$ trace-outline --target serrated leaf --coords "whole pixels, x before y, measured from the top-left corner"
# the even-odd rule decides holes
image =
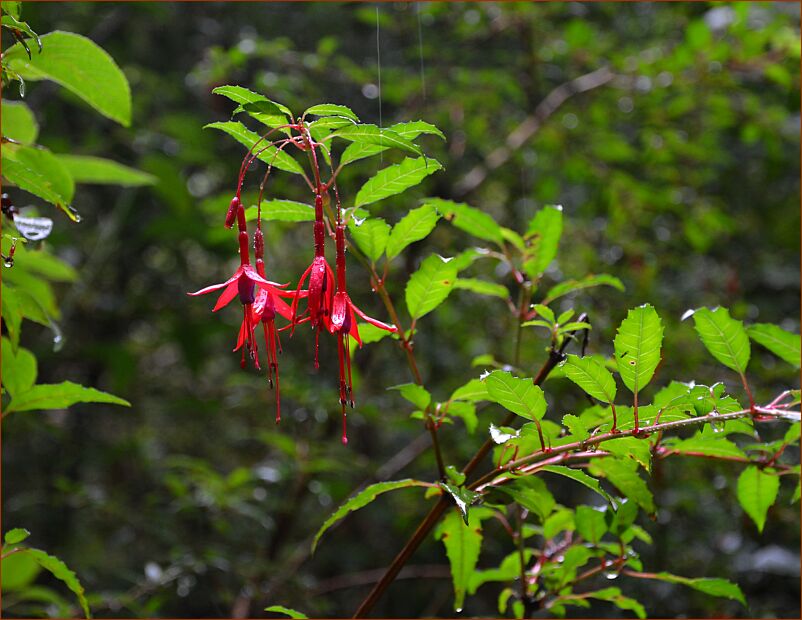
[[[382,147],[397,148],[403,150],[422,156],[423,152],[419,147],[410,141],[402,137],[392,129],[380,128],[375,125],[367,124],[359,124],[345,127],[332,133],[330,137],[338,137],[353,142],[370,144]]]
[[[349,232],[359,248],[373,264],[384,254],[390,234],[391,228],[382,218],[368,218],[358,225],[352,219],[348,226]]]
[[[617,607],[624,610],[632,611],[641,619],[645,619],[647,616],[645,609],[641,603],[634,599],[623,595],[619,588],[612,587],[587,593],[582,596],[613,603]]]
[[[121,398],[96,389],[82,386],[69,381],[65,381],[58,384],[38,384],[15,396],[6,407],[5,412],[56,409],[66,408],[77,403],[103,403],[130,406],[129,402]]]
[[[74,190],[74,183],[69,172],[59,160],[48,149],[5,144],[0,152],[0,157],[2,161],[2,175],[10,183],[34,195],[63,209],[72,201]]]
[[[361,187],[356,197],[355,206],[361,207],[400,193],[418,184],[426,177],[441,169],[440,163],[433,159],[421,157],[419,158],[406,158],[399,164],[393,164],[381,170]]]
[[[546,206],[535,214],[528,226],[527,237],[534,237],[527,252],[528,257],[524,262],[524,268],[527,274],[533,279],[539,278],[556,256],[563,225],[562,206]]]
[[[240,86],[232,85],[224,85],[213,89],[212,93],[221,95],[226,97],[242,106],[253,103],[264,102],[268,102],[274,105],[284,114],[289,117],[293,117],[291,111],[285,106],[269,99],[262,95]]]
[[[514,377],[507,371],[495,370],[485,380],[489,398],[515,414],[530,420],[540,420],[546,412],[547,404],[542,389],[533,383],[531,379]]]
[[[489,398],[485,382],[479,379],[471,379],[468,383],[456,389],[451,395],[450,400],[461,400],[471,402],[475,402],[485,400]]]
[[[263,140],[255,150],[258,154],[257,159],[274,167],[292,173],[302,175],[304,174],[303,168],[294,158],[284,151],[280,151],[274,146],[265,144]],[[225,132],[250,150],[260,139],[260,136],[247,128],[241,123],[237,121],[228,121],[226,122],[216,122],[205,125],[204,128],[213,128]]]
[[[545,521],[555,508],[556,502],[543,480],[534,476],[527,476],[495,488],[510,496],[514,501],[539,517],[541,523]]]
[[[460,512],[466,525],[469,525],[469,508],[480,496],[480,494],[461,486],[442,481],[437,484],[442,488],[451,496]]]
[[[29,537],[30,533],[27,529],[21,528],[14,528],[5,533],[4,538],[4,545],[14,545],[19,543],[23,541]]]
[[[496,283],[474,278],[458,278],[455,284],[455,288],[464,290],[468,290],[475,293],[483,295],[497,297],[501,299],[509,299],[509,290],[504,286]]]
[[[494,242],[499,245],[503,245],[503,237],[501,228],[490,215],[476,208],[466,204],[438,198],[429,198],[425,202],[434,206],[457,228],[478,238]]]
[[[155,184],[157,179],[152,175],[118,163],[114,161],[97,157],[60,154],[56,156],[70,174],[76,183],[119,185],[129,187]]]
[[[39,128],[38,124],[33,114],[27,104],[17,101],[2,100],[0,104],[0,133],[5,137],[19,142],[23,144],[31,144],[35,143],[38,136]]]
[[[405,299],[409,314],[414,319],[418,319],[435,309],[447,298],[453,288],[457,275],[457,269],[449,259],[445,259],[433,253],[423,261],[419,269],[410,277],[405,290]]]
[[[127,79],[110,55],[88,38],[74,33],[55,31],[41,37],[43,50],[29,59],[22,45],[18,43],[5,51],[3,56],[4,64],[20,75],[26,82],[47,79],[57,83],[75,94],[103,115],[127,127],[131,120],[131,93]]]
[[[315,221],[315,216],[314,207],[308,204],[290,200],[275,199],[262,202],[262,211],[261,216],[264,221],[300,222]],[[246,208],[246,220],[251,221],[256,220],[258,212],[256,205]]]
[[[402,397],[413,404],[421,410],[425,410],[431,402],[431,395],[423,386],[412,383],[407,383],[387,388],[390,389],[399,391]]]
[[[303,114],[304,117],[309,114],[321,117],[327,117],[331,116],[338,117],[342,117],[358,123],[359,119],[355,113],[346,106],[334,104],[318,104],[307,109]]]
[[[580,470],[560,465],[551,465],[540,468],[540,471],[548,472],[563,476],[571,479],[582,484],[600,495],[608,502],[612,504],[612,499],[608,493],[602,488],[598,480]]]
[[[428,483],[412,479],[406,479],[397,481],[375,483],[363,489],[343,503],[333,514],[329,516],[314,536],[311,548],[313,554],[320,538],[330,527],[350,513],[369,504],[381,494],[397,489],[402,488],[430,486]]]
[[[570,353],[560,365],[566,377],[594,398],[608,404],[613,403],[615,399],[617,390],[614,376],[600,363],[591,357],[579,357]]]
[[[801,342],[800,335],[786,331],[776,325],[767,323],[759,323],[748,326],[746,329],[750,338],[770,351],[788,363],[798,368],[800,367],[801,347]]]
[[[645,305],[629,310],[627,316],[618,328],[614,343],[615,357],[619,373],[624,383],[629,390],[636,394],[648,384],[661,360],[661,350],[663,335],[663,327],[659,316],[650,304]]]
[[[567,280],[552,287],[547,293],[544,299],[544,303],[549,303],[560,297],[576,291],[592,287],[604,285],[610,286],[620,291],[626,290],[623,284],[618,278],[608,274],[591,274],[579,280]]]
[[[74,572],[68,568],[66,564],[58,558],[38,549],[26,548],[23,553],[33,558],[39,565],[65,584],[77,597],[86,617],[90,618],[91,616],[84,589]]]
[[[603,442],[602,448],[614,455],[624,458],[631,458],[640,465],[647,471],[650,471],[651,463],[651,448],[648,442],[635,437],[622,437]]]
[[[607,531],[607,527],[604,512],[587,505],[579,505],[575,511],[575,519],[576,531],[585,539],[593,543],[598,543]]]
[[[278,605],[274,605],[267,607],[263,610],[265,611],[282,614],[290,618],[297,619],[304,619],[308,618],[308,616],[296,610],[288,608],[284,606]]]
[[[663,581],[685,585],[697,590],[713,596],[735,600],[746,606],[746,600],[741,590],[738,585],[724,579],[714,578],[691,578],[683,577],[664,572],[654,574],[654,578]]]
[[[425,238],[435,227],[439,219],[440,215],[432,205],[424,205],[411,210],[398,222],[394,225],[387,241],[386,252],[387,257],[389,261],[397,256],[409,245],[414,242]]]
[[[644,480],[638,475],[636,462],[632,461],[630,466],[628,462],[612,457],[603,457],[590,462],[590,472],[595,475],[605,477],[627,498],[635,502],[650,514],[655,512],[653,497]]]
[[[571,437],[578,441],[581,441],[589,437],[589,430],[579,417],[572,414],[567,414],[563,416],[562,421],[563,425],[568,429]]]
[[[477,563],[482,543],[482,529],[481,520],[482,510],[473,510],[475,516],[471,525],[466,525],[458,511],[449,511],[435,530],[435,538],[443,541],[451,570],[453,586],[455,595],[454,610],[461,610],[463,606],[466,592]]]
[[[706,439],[699,436],[695,436],[684,440],[679,440],[669,444],[671,450],[683,454],[694,454],[710,456],[746,458],[746,454],[734,443],[726,439],[722,438]]]
[[[729,368],[741,374],[745,373],[750,357],[750,347],[749,338],[742,322],[732,318],[726,308],[719,307],[712,311],[705,306],[696,310],[693,314],[696,330],[705,346],[714,358]]]
[[[9,15],[19,19],[21,14],[21,2],[17,0],[2,0],[2,11]]]
[[[779,477],[766,472],[755,466],[749,466],[740,474],[737,485],[737,497],[744,511],[752,518],[761,534],[765,523],[767,512],[776,499],[779,488]]]
[[[0,368],[2,375],[2,385],[12,398],[30,389],[35,382],[37,374],[37,359],[29,350],[20,347],[15,350],[9,338],[2,337],[2,364]]]

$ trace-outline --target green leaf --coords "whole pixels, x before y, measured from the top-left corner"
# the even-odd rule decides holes
[[[12,592],[27,589],[41,571],[40,567],[34,558],[25,553],[20,552],[8,556],[2,559],[0,563],[0,588],[4,596]]]
[[[746,328],[748,334],[751,339],[760,344],[785,361],[795,367],[800,368],[801,348],[801,344],[800,335],[786,331],[776,325],[765,323],[757,323]]]
[[[737,487],[737,497],[744,511],[752,518],[761,534],[764,526],[768,509],[775,502],[779,487],[779,477],[766,472],[755,466],[749,466],[739,476]]]
[[[513,500],[526,509],[538,516],[541,522],[545,521],[555,508],[556,502],[543,480],[534,476],[528,476],[495,488],[509,495]]]
[[[469,525],[469,508],[480,496],[480,494],[461,486],[441,481],[437,484],[450,494],[461,514],[466,525]]]
[[[264,96],[240,86],[229,85],[213,88],[212,93],[222,95],[243,106],[250,104],[262,102],[267,102],[274,105],[284,114],[289,117],[292,117],[292,113],[286,106],[271,100]]]
[[[506,286],[484,280],[472,278],[458,278],[455,284],[455,288],[472,291],[478,294],[496,297],[507,300],[509,297],[509,291]]]
[[[23,144],[32,144],[36,142],[39,130],[38,124],[33,114],[27,104],[17,101],[2,100],[0,104],[0,133],[5,137],[19,142]]]
[[[654,578],[663,581],[685,585],[709,595],[738,601],[746,607],[746,601],[742,592],[738,585],[724,579],[716,578],[692,578],[682,577],[665,572],[655,573]]]
[[[588,429],[582,420],[578,417],[572,414],[567,414],[563,416],[562,422],[569,430],[570,435],[574,440],[581,441],[589,437],[589,433]]]
[[[10,14],[7,14],[2,16],[2,25],[16,31],[21,32],[36,40],[39,52],[41,53],[42,49],[42,45],[41,40],[37,33],[32,29],[28,23],[21,21],[15,16]]]
[[[547,540],[553,539],[559,533],[565,531],[572,531],[576,530],[573,510],[563,508],[558,509],[549,516],[543,525],[543,537]]]
[[[319,540],[324,533],[334,524],[342,519],[349,513],[365,506],[372,502],[378,495],[400,488],[430,486],[429,484],[421,481],[410,479],[396,481],[375,483],[363,489],[343,503],[323,524],[317,532],[314,537],[311,548],[312,553],[314,553]]]
[[[608,493],[602,488],[598,480],[580,470],[561,465],[552,465],[543,467],[540,471],[548,472],[564,476],[582,484],[602,496],[608,502],[612,504],[612,499]]]
[[[385,252],[390,234],[391,228],[382,218],[368,218],[358,225],[353,218],[349,224],[348,228],[351,236],[354,240],[359,248],[367,257],[374,264]]]
[[[648,442],[635,437],[622,437],[603,442],[602,448],[614,455],[624,458],[630,458],[643,467],[646,471],[650,471],[651,463],[651,448]]]
[[[358,123],[359,119],[355,113],[346,106],[334,104],[318,104],[307,109],[303,114],[304,117],[310,114],[321,117],[328,117],[332,116],[337,117],[342,117]]]
[[[746,458],[745,453],[734,443],[724,438],[706,439],[698,436],[683,440],[678,440],[669,444],[670,449],[681,454],[697,454],[717,457],[731,457]]]
[[[14,545],[19,543],[23,541],[29,537],[30,533],[27,529],[21,528],[15,528],[8,531],[4,536],[4,544],[9,545]]]
[[[416,138],[421,134],[431,134],[436,135],[445,140],[445,137],[439,129],[432,125],[423,121],[410,121],[412,122],[398,123],[388,128],[393,131],[406,140],[412,140]],[[341,165],[346,165],[358,160],[376,155],[389,149],[391,147],[361,142],[352,142],[344,151],[340,159]]]
[[[426,199],[426,204],[431,204],[447,217],[454,226],[478,238],[494,242],[503,246],[503,237],[501,228],[490,215],[478,209],[465,204],[437,198]]]
[[[603,365],[593,358],[569,354],[560,366],[567,378],[583,389],[586,393],[600,401],[610,404],[614,402],[617,390],[615,381],[613,376]]]
[[[407,383],[387,388],[394,390],[398,390],[403,398],[410,402],[420,409],[425,410],[431,402],[431,395],[423,386],[412,383]]]
[[[527,253],[529,257],[524,261],[524,268],[527,274],[534,279],[539,278],[556,256],[563,226],[561,206],[546,206],[535,214],[529,224],[526,237],[535,237]]]
[[[74,182],[69,172],[56,156],[46,149],[5,144],[0,152],[2,160],[2,175],[8,182],[61,208],[66,207],[72,200],[74,192]]]
[[[418,158],[405,158],[401,163],[388,166],[369,179],[360,189],[356,196],[355,205],[357,207],[368,205],[394,195],[401,193],[409,188],[419,184],[424,178],[441,169],[440,163],[433,159],[422,157]]]
[[[262,220],[267,221],[296,222],[300,222],[315,221],[315,216],[314,207],[305,203],[288,200],[275,199],[262,202]],[[246,220],[251,221],[256,220],[258,211],[256,205],[254,205],[246,209]]]
[[[644,388],[652,378],[661,358],[661,350],[663,335],[663,327],[659,316],[651,305],[646,304],[637,308],[631,309],[619,327],[614,342],[615,356],[619,373],[626,387],[636,394]]]
[[[293,609],[288,608],[280,605],[272,605],[264,609],[265,611],[277,613],[282,614],[294,619],[305,619],[309,617],[306,615]]]
[[[719,307],[712,311],[705,306],[696,310],[693,314],[696,329],[704,345],[716,360],[740,374],[744,374],[750,358],[750,346],[748,334],[741,321],[732,318],[726,308]]]
[[[352,125],[338,130],[331,134],[331,137],[338,137],[353,142],[369,144],[384,147],[397,148],[422,156],[423,152],[419,147],[410,141],[402,137],[394,131],[390,129],[383,129],[371,124],[360,124],[358,125]]]
[[[263,141],[256,147],[255,152],[259,153],[258,159],[276,168],[295,174],[304,175],[303,168],[294,158],[284,151],[279,151],[275,146],[267,145]],[[205,125],[204,128],[213,128],[225,132],[250,150],[260,139],[260,136],[245,127],[242,123],[235,121],[216,122]]]
[[[0,314],[6,326],[13,350],[18,346],[23,315],[18,294],[10,295],[9,292],[11,288],[4,282],[2,288],[2,294],[0,294]]]
[[[37,359],[29,350],[19,347],[15,352],[11,342],[8,338],[2,337],[2,364],[0,370],[2,374],[2,385],[12,398],[30,389],[35,382],[37,374]]]
[[[430,205],[426,204],[420,207],[410,210],[392,229],[386,247],[387,260],[391,260],[397,256],[409,245],[414,242],[425,238],[435,227],[440,216],[436,209]]]
[[[604,512],[587,505],[581,505],[576,508],[575,517],[576,531],[585,539],[595,544],[599,542],[607,530]]]
[[[86,617],[90,618],[91,616],[83,587],[74,572],[68,568],[66,564],[58,558],[48,554],[42,550],[30,548],[22,552],[30,556],[44,569],[48,571],[55,577],[64,583],[77,597]]]
[[[482,511],[474,509],[473,513],[476,517],[471,525],[467,525],[458,511],[449,511],[439,525],[435,531],[435,538],[443,541],[450,564],[455,597],[454,608],[458,612],[463,608],[466,591],[477,564],[482,542],[482,528],[481,523]]]
[[[410,278],[406,286],[405,293],[406,304],[410,315],[413,319],[418,319],[435,309],[447,298],[453,288],[457,275],[457,270],[450,260],[433,253],[423,261],[420,267]]]
[[[105,403],[130,406],[129,402],[121,398],[96,389],[82,386],[69,381],[65,381],[58,384],[38,384],[26,391],[14,397],[6,407],[6,413],[17,411],[56,409],[66,408],[77,403]]]
[[[19,19],[21,15],[21,2],[12,0],[3,0],[1,4],[3,12],[14,17],[14,18]]]
[[[61,154],[56,156],[70,174],[76,183],[100,184],[107,184],[125,186],[135,186],[152,185],[156,183],[157,178],[149,174],[121,164],[111,160],[96,157]]]
[[[547,404],[542,389],[536,385],[528,378],[519,378],[512,376],[510,372],[495,370],[485,379],[489,398],[516,414],[530,420],[540,420],[546,412]]]
[[[634,599],[623,595],[619,588],[613,587],[586,593],[581,596],[585,597],[592,598],[613,603],[617,607],[624,610],[632,611],[636,614],[638,618],[645,619],[647,616],[645,609],[641,603]]]
[[[637,464],[633,461],[628,462],[614,457],[605,457],[590,461],[590,474],[606,477],[625,497],[635,502],[650,514],[655,512],[653,497],[645,482],[637,473]]]
[[[19,42],[4,52],[4,62],[27,81],[48,79],[57,83],[71,91],[103,115],[127,127],[131,120],[131,91],[126,77],[108,53],[84,36],[67,32],[55,31],[41,37],[43,51],[29,58]]]
[[[471,379],[470,381],[455,390],[451,395],[450,400],[459,400],[471,402],[475,402],[485,400],[489,398],[485,382],[479,379]]]
[[[547,293],[543,303],[548,303],[560,297],[579,290],[602,285],[610,286],[620,291],[626,290],[623,283],[617,278],[608,274],[591,274],[580,280],[567,280],[552,287]]]

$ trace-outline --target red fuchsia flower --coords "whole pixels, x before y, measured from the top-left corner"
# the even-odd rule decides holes
[[[334,272],[326,261],[324,248],[325,236],[323,217],[322,196],[318,193],[315,200],[316,219],[314,223],[314,232],[315,254],[312,264],[305,270],[299,281],[292,307],[293,318],[292,323],[293,328],[299,323],[310,322],[315,333],[315,353],[314,364],[315,368],[319,368],[319,335],[321,331],[329,329],[330,324],[334,292]],[[298,301],[301,297],[301,287],[307,278],[309,279],[306,310],[298,315]]]
[[[368,316],[351,301],[346,289],[346,277],[344,228],[343,224],[338,224],[335,231],[336,245],[337,291],[334,296],[329,331],[337,336],[338,344],[339,370],[339,401],[342,407],[342,418],[343,426],[342,443],[347,444],[346,423],[346,404],[354,407],[351,367],[350,348],[350,337],[354,338],[361,348],[362,342],[358,332],[357,315],[367,322],[379,328],[392,333],[397,332],[397,327],[389,325]]]
[[[223,289],[212,311],[216,311],[227,305],[237,296],[243,306],[243,321],[240,328],[236,350],[242,347],[242,354],[241,366],[245,367],[245,353],[246,347],[256,366],[259,367],[256,343],[254,337],[254,325],[253,306],[255,299],[255,291],[257,287],[268,292],[283,293],[287,297],[296,295],[279,289],[288,286],[269,281],[255,270],[250,264],[248,243],[249,238],[245,228],[244,210],[240,203],[237,212],[237,218],[240,230],[238,238],[239,242],[241,265],[229,279],[224,282],[206,287],[188,295],[197,296]],[[240,345],[240,340],[247,346]]]

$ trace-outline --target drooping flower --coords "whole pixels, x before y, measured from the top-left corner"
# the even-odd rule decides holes
[[[330,325],[334,292],[334,274],[325,257],[325,232],[323,220],[322,201],[322,196],[318,193],[315,200],[316,218],[314,226],[315,255],[311,265],[304,271],[297,286],[296,295],[292,305],[292,326],[309,322],[315,332],[315,351],[314,364],[315,368],[319,368],[319,335],[322,330],[328,330]],[[307,303],[306,310],[302,313],[298,314],[298,302],[301,297],[301,287],[308,277],[309,282],[307,292]]]
[[[343,427],[342,442],[347,444],[346,423],[346,403],[354,408],[350,350],[350,337],[354,338],[361,348],[362,342],[358,332],[357,315],[367,322],[379,328],[392,333],[397,332],[397,327],[389,325],[368,316],[353,303],[346,289],[345,247],[344,228],[343,224],[338,224],[335,231],[336,246],[337,290],[334,296],[329,331],[337,336],[339,367],[339,399],[342,409],[342,417]]]

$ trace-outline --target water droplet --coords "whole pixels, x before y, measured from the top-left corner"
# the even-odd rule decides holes
[[[604,575],[606,579],[610,580],[614,580],[619,577],[619,572],[616,570],[612,569],[608,569],[603,572]]]
[[[63,208],[66,213],[71,220],[76,223],[81,222],[82,218],[78,211],[70,205],[64,205]]]
[[[460,607],[455,609],[456,613],[462,613],[463,609],[463,608]]]
[[[710,420],[710,427],[714,433],[721,433],[724,429],[724,422],[716,420],[716,421]],[[715,410],[708,414],[712,417],[715,417],[719,415]]]
[[[8,268],[9,268],[13,267],[14,263],[14,260],[10,258],[6,258],[5,260],[4,258],[4,266]]]

